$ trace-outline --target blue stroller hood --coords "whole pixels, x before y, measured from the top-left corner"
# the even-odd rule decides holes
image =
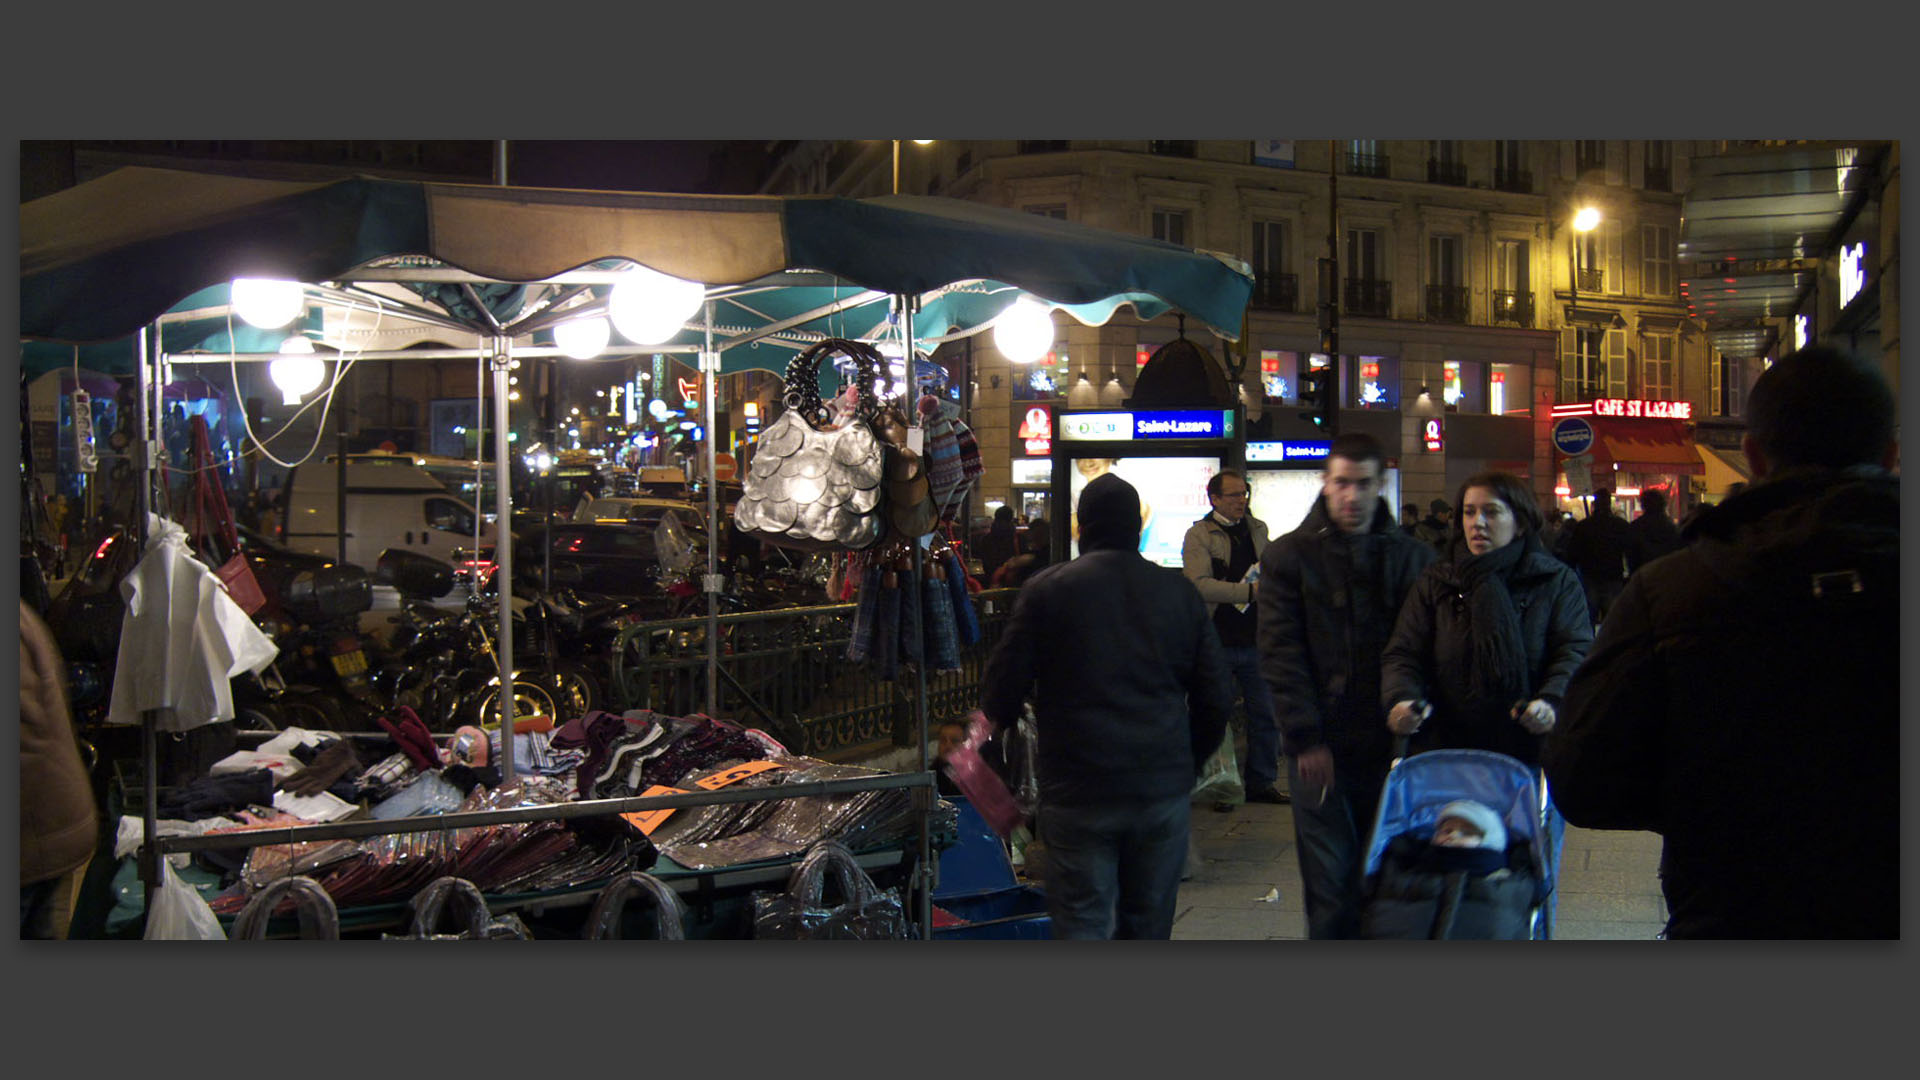
[[[1508,833],[1508,848],[1524,843],[1531,849],[1536,877],[1550,887],[1558,863],[1557,852],[1544,852],[1541,841],[1543,810],[1540,779],[1524,763],[1507,755],[1472,749],[1441,749],[1401,758],[1391,769],[1384,784],[1367,851],[1364,873],[1370,878],[1377,873],[1389,842],[1404,832],[1433,829],[1438,811],[1453,800],[1468,799],[1482,803],[1500,813]]]

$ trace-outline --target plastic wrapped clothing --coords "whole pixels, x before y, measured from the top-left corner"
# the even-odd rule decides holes
[[[277,656],[277,647],[232,600],[213,573],[191,554],[183,528],[163,517],[148,514],[148,541],[142,558],[120,585],[126,604],[107,722],[137,726],[145,711],[171,708],[158,725],[162,731],[185,731],[235,716],[229,679],[245,673],[262,671]]]

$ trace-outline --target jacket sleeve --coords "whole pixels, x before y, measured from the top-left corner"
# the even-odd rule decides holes
[[[1020,590],[1000,639],[988,659],[981,681],[981,705],[983,714],[998,728],[1011,728],[1017,723],[1035,678],[1036,649],[1043,635],[1045,592],[1042,584],[1030,583]]]
[[[1438,591],[1432,574],[1423,573],[1408,593],[1382,656],[1382,706],[1388,710],[1399,701],[1424,699],[1430,697],[1430,678],[1428,658],[1432,653],[1435,631],[1434,610]]]
[[[1555,575],[1552,613],[1544,657],[1544,679],[1533,695],[1557,705],[1564,696],[1570,678],[1586,657],[1593,643],[1592,625],[1581,584],[1577,576],[1568,569]]]
[[[1220,745],[1228,729],[1235,693],[1234,684],[1215,628],[1204,607],[1196,597],[1191,605],[1189,620],[1197,636],[1196,658],[1191,679],[1187,686],[1194,768],[1196,776],[1206,760]]]
[[[1541,758],[1555,803],[1570,823],[1589,828],[1661,830],[1664,816],[1661,806],[1662,775],[1660,747],[1665,713],[1666,688],[1655,649],[1644,578],[1632,578],[1608,614],[1587,660],[1572,676],[1555,726],[1546,740]]]
[[[1196,585],[1202,600],[1209,604],[1229,603],[1234,604],[1246,603],[1250,600],[1251,586],[1243,583],[1224,581],[1213,576],[1213,559],[1206,546],[1207,525],[1204,518],[1189,528],[1183,539],[1182,555],[1184,575]]]
[[[1307,649],[1307,615],[1301,587],[1301,555],[1295,543],[1284,537],[1269,544],[1261,559],[1261,584],[1257,601],[1257,637],[1262,677],[1271,691],[1276,718],[1284,734],[1288,754],[1296,754],[1325,742],[1320,700]]]

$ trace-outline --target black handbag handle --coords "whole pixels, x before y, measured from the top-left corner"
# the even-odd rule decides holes
[[[856,416],[872,424],[878,417],[880,407],[872,389],[879,376],[881,356],[875,348],[860,342],[837,338],[826,338],[797,355],[789,363],[785,377],[786,391],[783,401],[788,409],[798,410],[809,423],[818,428],[828,422],[831,414],[820,396],[818,382],[820,365],[825,358],[837,354],[849,356],[856,365]]]
[[[586,937],[596,940],[618,938],[621,918],[630,900],[636,896],[650,900],[655,916],[656,940],[684,940],[684,906],[674,891],[652,875],[635,871],[616,879],[603,888],[594,905],[587,924]]]

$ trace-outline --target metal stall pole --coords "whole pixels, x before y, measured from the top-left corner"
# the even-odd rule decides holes
[[[511,360],[511,337],[501,334],[494,337],[491,361],[493,377],[496,486],[496,521],[495,525],[496,589],[498,616],[497,662],[499,671],[499,689],[497,700],[500,717],[501,748],[500,765],[502,787],[515,782],[513,738],[514,707],[512,599],[513,563],[511,517],[509,417],[509,371]]]
[[[715,405],[717,380],[720,372],[720,357],[713,344],[713,303],[709,299],[705,305],[705,341],[699,360],[703,389],[703,411],[708,514],[707,567],[702,585],[706,598],[706,650],[707,654],[706,709],[709,716],[718,716],[718,597],[723,587],[724,579],[718,568],[718,546],[720,539],[718,512],[717,458]]]
[[[153,357],[149,358],[147,330],[142,326],[137,337],[136,369],[138,378],[137,411],[138,452],[141,463],[141,478],[135,523],[129,523],[139,551],[144,552],[153,497],[156,449],[165,443],[152,437],[149,392],[150,384],[148,363],[155,363],[163,345],[157,321],[155,327]],[[157,850],[153,846],[157,829],[157,731],[158,711],[148,710],[141,713],[141,739],[144,785],[142,815],[144,830],[139,862],[139,870],[143,885],[143,924],[149,914],[160,879]]]
[[[932,938],[931,895],[935,874],[932,862],[928,791],[915,790],[919,837],[919,885],[916,915],[924,941]],[[928,757],[928,720],[926,668],[928,660],[925,630],[925,599],[914,607],[914,632],[921,649],[921,661],[916,666],[915,712],[918,750],[918,772],[927,772],[931,766]],[[918,297],[902,296],[897,299],[901,320],[904,345],[906,385],[905,397],[910,437],[919,424],[914,327],[914,312]],[[913,540],[912,587],[924,591],[924,550],[921,537]],[[922,469],[927,469],[925,441],[921,443]]]

